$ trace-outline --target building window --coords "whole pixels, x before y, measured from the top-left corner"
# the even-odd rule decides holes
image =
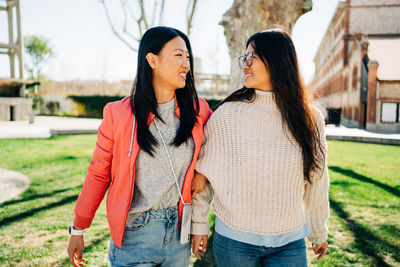
[[[358,71],[357,66],[354,66],[352,76],[352,88],[355,89],[356,89],[358,77],[357,78],[358,74]]]
[[[382,103],[381,110],[381,122],[399,122],[400,113],[399,106],[400,103],[391,103],[385,102],[387,103]]]

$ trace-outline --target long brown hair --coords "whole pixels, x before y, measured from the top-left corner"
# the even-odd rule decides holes
[[[298,65],[297,56],[293,43],[288,33],[281,28],[268,29],[268,30],[256,33],[249,38],[245,47],[251,45],[257,54],[263,61],[270,73],[271,80],[275,101],[280,111],[283,120],[287,125],[291,133],[301,148],[303,159],[303,172],[305,180],[311,183],[311,172],[322,168],[321,164],[324,160],[325,154],[324,154],[318,127],[317,127],[314,115],[310,107],[310,101],[308,97],[307,91],[300,74]],[[247,101],[251,102],[255,97],[255,89],[243,87],[230,95],[216,106],[215,109],[227,102],[238,101]]]

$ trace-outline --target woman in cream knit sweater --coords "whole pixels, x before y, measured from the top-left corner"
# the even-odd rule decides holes
[[[326,254],[327,246],[327,231],[326,223],[329,216],[329,201],[328,197],[329,181],[326,158],[327,148],[324,132],[324,122],[322,114],[308,101],[306,90],[299,73],[296,53],[290,36],[279,27],[254,34],[247,42],[245,55],[239,58],[239,64],[244,73],[245,87],[236,91],[220,103],[204,128],[204,142],[196,167],[197,172],[194,184],[208,180],[203,191],[197,194],[193,200],[192,227],[192,242],[194,254],[200,259],[206,251],[209,228],[207,217],[211,200],[213,195],[213,210],[216,215],[214,242],[214,255],[218,266],[264,266],[307,266],[307,262],[304,237],[308,236],[318,260]]]

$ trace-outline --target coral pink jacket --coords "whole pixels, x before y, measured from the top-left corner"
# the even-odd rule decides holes
[[[110,229],[111,237],[116,245],[121,248],[125,229],[126,221],[134,191],[135,168],[135,164],[140,148],[137,141],[137,123],[134,125],[134,117],[130,107],[130,98],[126,96],[123,100],[109,103],[105,107],[103,113],[103,121],[99,127],[97,141],[92,160],[89,165],[87,175],[80,194],[76,203],[74,225],[79,228],[88,228],[91,224],[96,212],[108,188],[107,201],[107,217]],[[203,126],[207,121],[212,113],[205,99],[199,98],[200,109],[197,118],[197,122],[192,131],[192,136],[194,141],[195,147],[193,159],[186,173],[182,190],[182,194],[185,202],[191,202],[191,183],[194,173],[196,162],[202,143],[203,135]],[[179,221],[181,220],[183,203],[179,199]],[[175,113],[178,118],[180,117],[180,111],[175,98]],[[150,125],[154,118],[154,114],[150,113],[148,124]],[[132,135],[133,128],[135,128],[134,135]]]

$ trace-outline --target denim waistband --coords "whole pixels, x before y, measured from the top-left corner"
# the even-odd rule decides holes
[[[149,210],[145,212],[143,212],[143,215],[147,216],[148,214],[150,220],[151,219],[168,219],[174,217],[176,217],[178,214],[178,207],[176,206],[172,207],[170,207],[165,209],[159,210]]]

